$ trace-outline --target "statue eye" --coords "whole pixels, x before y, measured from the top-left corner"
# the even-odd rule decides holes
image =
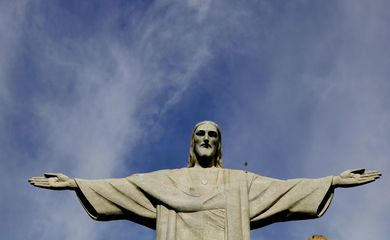
[[[196,135],[199,136],[204,136],[205,135],[205,131],[201,130],[200,130],[196,132]]]
[[[210,137],[212,137],[216,138],[217,136],[217,132],[213,131],[210,131],[209,134]]]

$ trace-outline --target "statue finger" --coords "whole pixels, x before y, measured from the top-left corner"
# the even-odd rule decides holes
[[[45,177],[32,177],[29,179],[34,180],[47,179],[46,177]]]
[[[369,170],[371,171],[366,171],[366,173],[381,173],[379,171],[375,170]]]
[[[372,177],[370,178],[359,179],[358,182],[360,184],[365,184],[373,182],[377,179]]]
[[[35,178],[30,178],[29,181],[40,182],[47,182],[48,180],[48,178],[42,177],[33,177]]]
[[[382,175],[379,173],[365,173],[367,174],[363,174],[362,177],[379,177]]]
[[[378,176],[372,176],[376,179],[378,179],[382,176],[380,175],[376,175]]]
[[[38,184],[49,184],[49,182],[45,181],[47,182],[43,181],[29,181],[29,183],[33,185]]]
[[[49,183],[48,179],[29,179],[28,182],[33,183]]]
[[[360,178],[370,178],[371,177],[378,178],[382,175],[379,173],[366,173],[362,175],[360,175]]]
[[[38,187],[45,188],[49,188],[51,185],[49,183],[39,182],[34,182],[36,183],[31,183],[33,186]]]
[[[367,171],[366,174],[378,175],[381,176],[382,175],[381,172],[374,170],[372,171]]]

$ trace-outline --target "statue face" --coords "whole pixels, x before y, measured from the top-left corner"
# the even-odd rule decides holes
[[[197,127],[195,131],[194,138],[194,149],[198,159],[205,159],[214,160],[217,150],[219,138],[217,128],[213,125],[209,123],[205,123]]]

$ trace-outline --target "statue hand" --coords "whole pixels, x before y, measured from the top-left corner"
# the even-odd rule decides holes
[[[33,177],[28,180],[29,183],[36,187],[44,188],[54,190],[73,190],[77,189],[77,185],[74,179],[70,179],[69,177],[61,173],[46,173],[45,172],[44,177]]]
[[[333,181],[332,183],[333,187],[353,187],[369,183],[374,181],[379,178],[380,178],[381,174],[379,171],[369,171],[365,172],[365,169],[354,169],[352,170],[348,170],[343,172],[338,176],[333,177]]]

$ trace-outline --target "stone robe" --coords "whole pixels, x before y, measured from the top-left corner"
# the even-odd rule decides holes
[[[328,177],[316,179],[300,179],[282,180],[274,179],[239,170],[213,168],[208,169],[183,168],[172,170],[163,170],[149,173],[132,175],[128,177],[119,179],[88,180],[76,179],[79,188],[76,192],[81,202],[88,213],[94,220],[107,220],[126,219],[138,223],[156,230],[156,240],[250,240],[250,230],[276,222],[305,219],[320,217],[326,210],[333,196],[333,192],[331,187],[332,177]]]

